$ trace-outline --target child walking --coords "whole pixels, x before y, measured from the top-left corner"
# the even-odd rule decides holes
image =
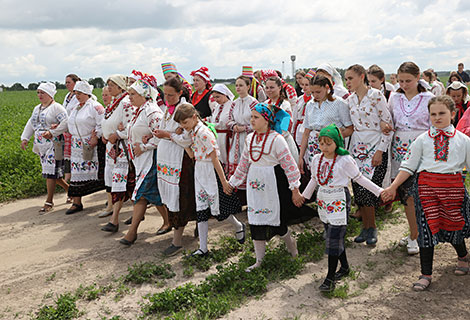
[[[455,270],[455,275],[465,275],[469,273],[469,257],[464,240],[470,236],[470,203],[466,189],[464,185],[461,172],[465,166],[470,167],[470,138],[455,129],[451,122],[456,113],[454,101],[448,96],[439,96],[431,99],[428,105],[429,113],[432,126],[425,132],[418,136],[408,150],[407,154],[401,164],[398,174],[390,187],[385,190],[383,197],[388,198],[393,198],[397,192],[397,188],[411,176],[417,173],[412,190],[415,202],[416,218],[418,225],[418,240],[421,266],[421,275],[412,288],[416,291],[422,291],[428,288],[432,279],[432,271],[434,248],[439,242],[450,242],[456,251],[458,258],[457,268]]]
[[[252,112],[251,119],[252,132],[246,138],[245,145],[240,162],[234,174],[229,181],[230,187],[237,187],[246,181],[247,189],[247,214],[257,262],[245,270],[249,272],[253,269],[261,266],[265,253],[266,242],[276,235],[280,236],[285,242],[288,251],[293,257],[297,256],[296,242],[288,229],[288,223],[293,222],[305,221],[312,217],[314,213],[303,205],[299,210],[294,206],[303,202],[299,191],[300,181],[300,174],[293,156],[286,141],[281,133],[289,128],[290,117],[287,112],[275,106],[264,103],[258,103]]]
[[[208,126],[203,123],[200,118],[196,109],[190,104],[182,104],[175,113],[175,121],[179,123],[181,127],[190,133],[192,141],[191,149],[195,160],[195,164],[194,183],[195,187],[197,224],[199,237],[199,248],[191,254],[194,256],[207,256],[208,252],[207,242],[208,234],[208,220],[212,215],[219,221],[227,220],[235,229],[237,239],[239,243],[244,243],[245,239],[245,225],[236,219],[234,215],[242,210],[237,195],[226,195],[231,193],[231,189],[227,181],[221,164],[219,160],[220,154],[217,144],[215,135]]]
[[[348,186],[350,179],[367,189],[377,196],[384,192],[381,188],[362,175],[355,161],[344,147],[344,140],[337,125],[332,124],[319,131],[319,147],[322,153],[315,155],[312,161],[311,172],[311,180],[302,194],[304,199],[310,199],[318,184],[319,186],[317,196],[318,210],[319,216],[325,227],[326,253],[328,257],[328,272],[325,280],[319,288],[320,292],[330,292],[334,290],[336,281],[349,274],[350,270],[346,255],[344,239],[346,233],[347,223],[351,202]],[[341,264],[341,268],[337,271],[338,260]]]

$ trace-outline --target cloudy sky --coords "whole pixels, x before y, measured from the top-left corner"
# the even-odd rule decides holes
[[[401,62],[411,60],[419,64],[422,69],[432,67],[436,70],[454,70],[458,62],[463,61],[470,69],[470,0],[376,0],[372,1],[260,0],[134,0],[27,1],[0,0],[0,83],[8,85],[18,82],[25,84],[45,80],[62,81],[66,73],[75,73],[84,78],[100,76],[104,78],[113,73],[129,74],[132,68],[155,74],[161,82],[162,78],[160,63],[172,61],[185,76],[189,78],[189,72],[203,66],[208,66],[212,78],[236,77],[240,74],[242,65],[252,65],[256,68],[282,68],[282,61],[286,61],[286,73],[291,71],[290,56],[296,54],[296,67],[308,67],[328,62],[343,69],[356,62],[368,66],[376,62],[388,72],[395,72]]]

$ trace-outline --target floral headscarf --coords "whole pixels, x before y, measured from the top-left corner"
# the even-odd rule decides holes
[[[271,128],[282,135],[282,131],[287,131],[289,126],[290,120],[290,115],[285,111],[274,105],[269,105],[265,103],[258,103],[254,109],[263,116],[263,118],[269,122]]]
[[[158,96],[159,92],[152,87],[149,83],[143,80],[138,80],[132,84],[130,88],[130,89],[134,89],[138,94],[147,99],[151,99],[151,100],[155,101]]]

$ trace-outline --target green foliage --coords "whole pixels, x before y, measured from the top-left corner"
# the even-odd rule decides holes
[[[55,306],[50,305],[46,305],[40,308],[39,312],[37,314],[35,319],[40,320],[65,320],[72,319],[78,317],[80,313],[76,305],[76,297],[69,293],[65,293],[67,294],[60,295],[55,302]]]
[[[6,91],[0,93],[0,144],[2,151],[0,155],[0,197],[0,202],[20,198],[24,198],[46,193],[46,184],[41,175],[41,167],[39,157],[32,152],[32,140],[28,145],[27,150],[23,151],[20,147],[21,141],[21,135],[25,126],[31,115],[34,108],[39,102],[35,91]],[[68,90],[58,90],[54,100],[62,103]],[[100,97],[101,90],[95,90],[94,94]]]
[[[155,264],[151,262],[140,262],[128,267],[128,274],[124,276],[124,282],[130,282],[135,284],[139,284],[149,282],[153,282],[154,278],[163,279],[169,279],[174,277],[175,273],[171,269],[171,265],[167,264]]]
[[[85,286],[81,285],[76,289],[75,294],[76,299],[83,299],[89,301],[95,300],[96,299],[104,295],[112,289],[112,285],[100,286],[95,283],[91,284],[93,285]]]

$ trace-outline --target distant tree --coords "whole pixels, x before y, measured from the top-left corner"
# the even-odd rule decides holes
[[[39,85],[38,83],[30,83],[27,88],[29,89],[27,90],[37,90],[37,89]]]
[[[18,91],[25,90],[25,89],[21,83],[16,83],[14,84],[8,89],[14,91]]]
[[[103,88],[105,86],[105,82],[104,81],[101,77],[96,77],[98,78],[90,78],[88,82],[96,88]]]
[[[59,83],[61,82],[56,81],[55,83],[56,87],[56,89],[66,89],[66,88],[65,84]]]

